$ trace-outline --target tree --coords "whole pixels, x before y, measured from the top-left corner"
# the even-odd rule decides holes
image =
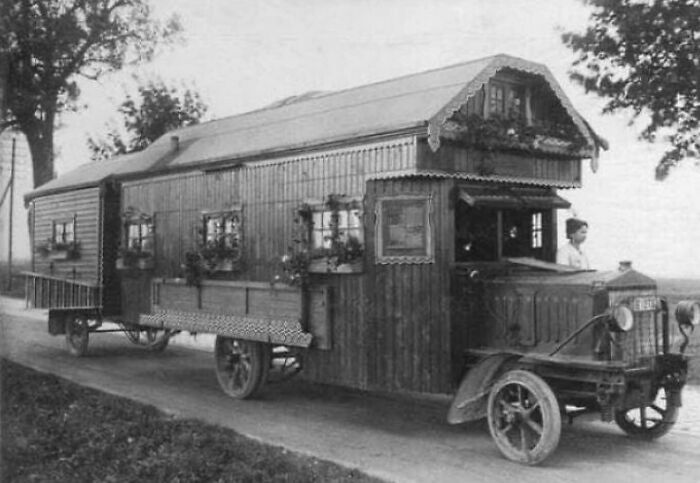
[[[32,156],[35,187],[53,178],[54,166],[54,129],[60,112],[77,109],[77,100],[80,93],[77,80],[81,77],[96,80],[110,72],[119,70],[126,65],[151,60],[160,45],[167,44],[177,38],[182,26],[175,15],[165,22],[156,21],[152,16],[148,0],[0,0],[0,56],[9,64],[7,78],[0,85],[6,85],[7,93],[4,107],[7,111],[2,127],[16,125],[26,135]]]
[[[188,88],[179,89],[166,86],[162,80],[155,80],[139,86],[137,99],[128,94],[125,101],[119,106],[119,111],[123,117],[123,130],[110,128],[105,138],[88,138],[88,146],[92,152],[92,160],[103,160],[116,155],[142,150],[160,136],[173,129],[198,123],[209,109],[196,91]]]
[[[582,0],[594,7],[586,30],[583,34],[569,32],[562,35],[563,42],[577,54],[570,77],[588,90],[608,99],[603,109],[604,114],[630,109],[634,119],[648,115],[648,121],[639,137],[652,143],[660,136],[666,136],[671,145],[659,161],[656,170],[656,179],[664,179],[671,168],[686,159],[700,157],[700,0]]]

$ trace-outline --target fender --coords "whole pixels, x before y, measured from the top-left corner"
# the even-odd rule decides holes
[[[448,424],[457,424],[477,420],[486,417],[488,396],[492,385],[503,372],[506,367],[510,367],[523,355],[510,353],[498,353],[487,356],[478,362],[463,378],[450,406],[447,417]]]

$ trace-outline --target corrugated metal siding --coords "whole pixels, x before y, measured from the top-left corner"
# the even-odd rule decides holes
[[[34,211],[34,241],[33,252],[35,272],[50,274],[58,277],[73,278],[94,283],[101,283],[100,265],[99,229],[101,225],[100,214],[101,201],[99,188],[91,188],[55,195],[48,196],[36,199]],[[53,261],[41,255],[39,248],[47,242],[53,235],[53,222],[75,217],[76,221],[75,226],[75,239],[80,243],[79,258],[72,260]]]

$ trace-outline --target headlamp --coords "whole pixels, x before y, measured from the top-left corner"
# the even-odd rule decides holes
[[[675,314],[677,322],[682,326],[689,326],[694,327],[700,325],[700,302],[684,300],[679,302],[676,307]]]
[[[613,323],[615,329],[620,331],[627,332],[631,330],[634,324],[634,317],[633,312],[630,307],[624,304],[619,304],[612,307],[611,312],[611,319]]]

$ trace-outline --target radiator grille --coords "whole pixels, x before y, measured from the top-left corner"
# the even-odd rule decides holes
[[[650,359],[662,352],[663,333],[658,311],[634,311],[634,326],[629,332],[615,334],[616,343],[613,349],[613,359],[623,361],[635,365],[646,365]],[[611,291],[609,294],[611,306],[621,302],[629,302],[638,297],[656,297],[655,290],[640,290]]]

